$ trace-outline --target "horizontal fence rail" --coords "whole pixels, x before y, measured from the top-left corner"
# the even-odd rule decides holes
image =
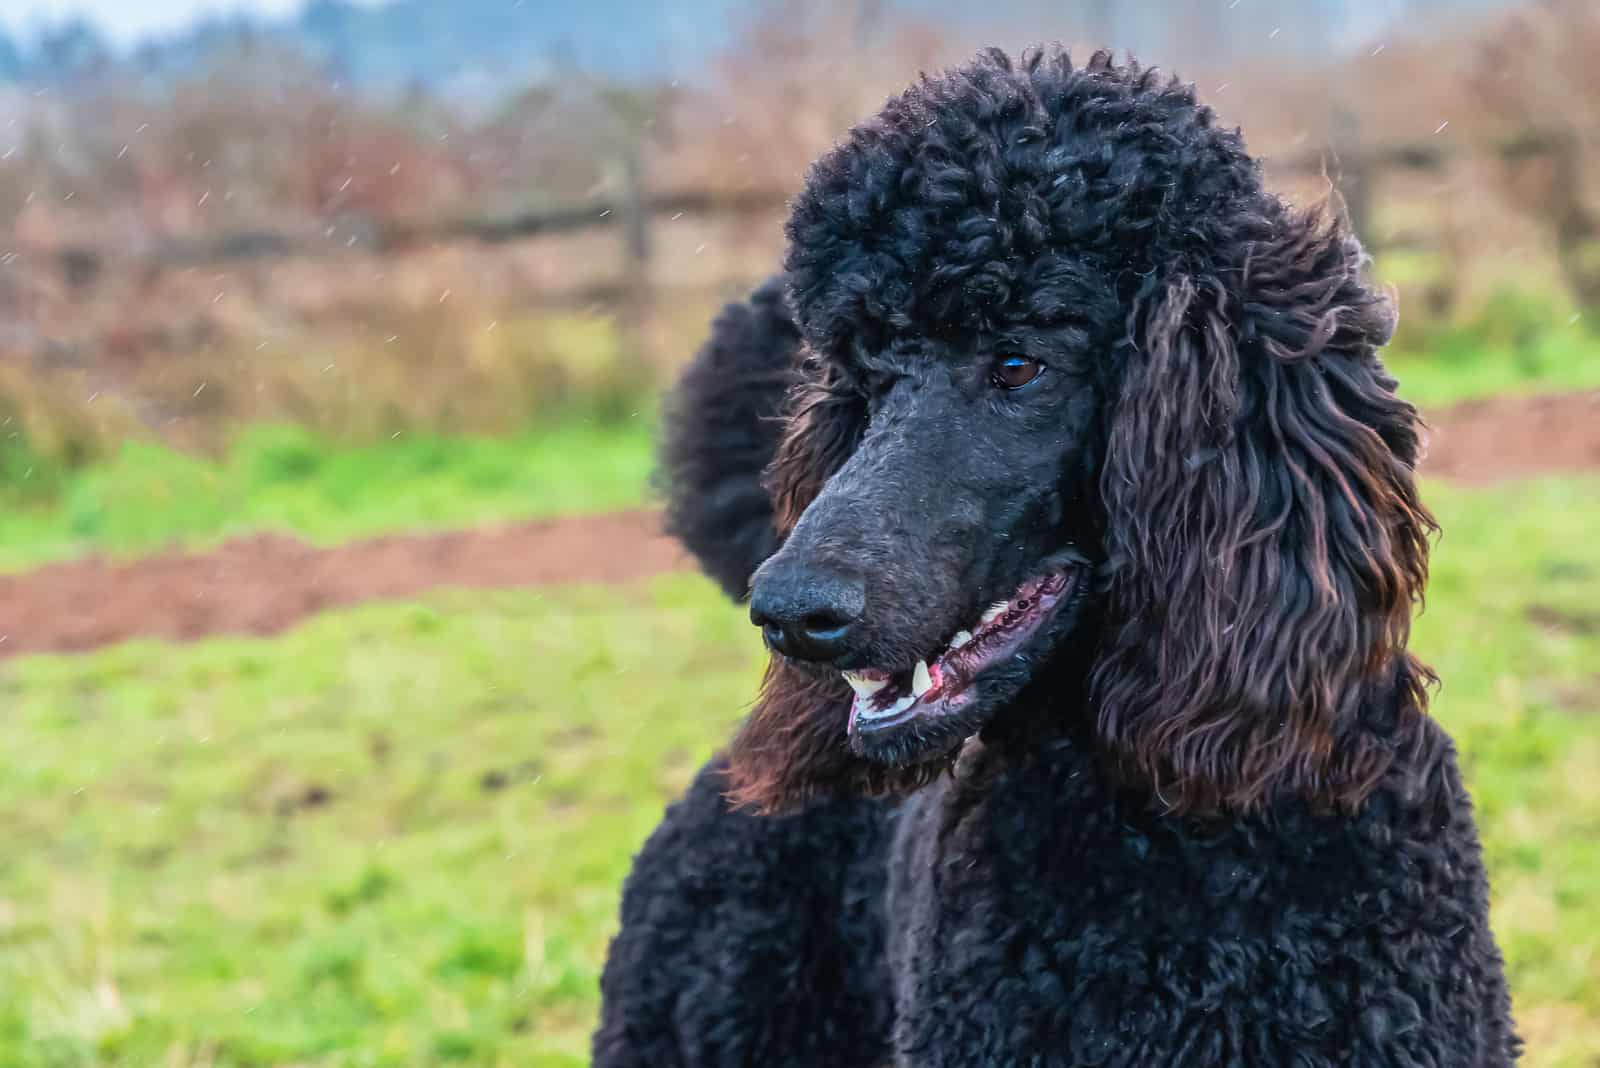
[[[130,267],[148,270],[180,269],[220,262],[335,255],[350,250],[393,255],[455,242],[505,243],[543,236],[612,229],[622,232],[624,269],[615,283],[591,287],[590,299],[640,300],[653,241],[649,232],[659,219],[690,217],[725,219],[774,217],[784,210],[791,191],[772,188],[645,193],[643,168],[631,160],[622,194],[613,199],[498,215],[447,217],[429,220],[381,220],[349,215],[316,232],[254,230],[167,239],[133,252],[103,246],[65,245],[50,252],[69,287],[91,287],[105,269]],[[1371,220],[1384,175],[1397,172],[1440,173],[1462,158],[1487,157],[1511,166],[1535,159],[1554,163],[1548,184],[1549,216],[1558,259],[1581,302],[1600,303],[1600,275],[1590,248],[1600,234],[1600,223],[1581,198],[1581,152],[1576,137],[1561,131],[1535,130],[1489,145],[1442,141],[1363,145],[1353,120],[1347,119],[1335,142],[1322,149],[1264,159],[1268,173],[1286,177],[1326,177],[1339,196],[1351,226],[1373,251],[1440,248],[1439,236],[1420,229],[1380,235]]]

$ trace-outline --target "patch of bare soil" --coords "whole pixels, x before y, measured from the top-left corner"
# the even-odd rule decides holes
[[[1500,396],[1464,403],[1430,417],[1429,446],[1423,469],[1429,475],[1470,483],[1491,483],[1557,472],[1600,469],[1600,390],[1586,392],[1524,397]]]
[[[656,512],[640,511],[606,515],[573,517],[443,533],[387,536],[321,549],[278,534],[232,540],[214,550],[200,553],[167,552],[122,563],[93,558],[51,564],[24,574],[0,576],[0,657],[38,652],[86,650],[135,637],[190,640],[221,633],[273,634],[318,611],[370,600],[410,597],[436,587],[501,588],[589,582],[622,582],[688,565],[686,554],[660,532]]]
[[[170,552],[121,563],[92,558],[53,564],[19,575],[0,575],[0,658],[35,652],[87,650],[138,636],[190,640],[223,633],[271,634],[321,610],[370,600],[411,597],[435,587],[501,588],[580,582],[622,582],[689,565],[687,555],[660,532],[656,512],[638,511],[430,534],[388,536],[322,549],[277,534],[238,539],[205,553]],[[1488,398],[1434,415],[1424,469],[1431,475],[1478,484],[1560,471],[1600,469],[1600,391],[1553,396]]]

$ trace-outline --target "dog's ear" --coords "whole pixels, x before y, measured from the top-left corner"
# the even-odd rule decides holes
[[[1385,714],[1421,717],[1429,673],[1404,653],[1413,603],[1422,595],[1432,523],[1413,486],[1419,422],[1376,356],[1394,329],[1390,302],[1364,285],[1362,251],[1337,223],[1275,205],[1251,234],[1211,269],[1179,269],[1151,283],[1134,311],[1126,368],[1110,416],[1101,490],[1106,509],[1107,631],[1093,677],[1100,736],[1124,771],[1150,786],[1173,809],[1248,811],[1291,790],[1321,807],[1358,805],[1392,763],[1394,740],[1358,728],[1363,717]]]
[[[780,544],[772,501],[761,478],[775,455],[784,431],[780,411],[799,378],[800,335],[785,301],[781,275],[761,285],[748,300],[729,304],[713,324],[710,336],[685,370],[663,405],[663,432],[656,480],[666,499],[664,527],[693,553],[707,574],[737,601],[747,595],[751,574]]]

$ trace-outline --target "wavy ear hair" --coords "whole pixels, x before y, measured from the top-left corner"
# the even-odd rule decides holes
[[[1301,215],[1274,201],[1225,265],[1207,271],[1178,269],[1151,283],[1132,314],[1132,349],[1111,412],[1101,488],[1107,519],[1106,633],[1092,680],[1100,737],[1125,776],[1146,783],[1173,810],[1249,810],[1289,791],[1321,808],[1356,805],[1377,785],[1401,745],[1416,745],[1431,674],[1404,652],[1413,604],[1421,599],[1434,520],[1419,502],[1412,474],[1419,446],[1416,410],[1398,397],[1375,352],[1393,333],[1390,302],[1363,285],[1361,247],[1317,209]]]

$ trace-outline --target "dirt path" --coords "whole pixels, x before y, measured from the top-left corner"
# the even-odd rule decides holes
[[[33,652],[86,650],[137,636],[189,640],[220,633],[271,634],[322,610],[369,600],[406,598],[436,587],[501,588],[575,582],[621,582],[689,565],[680,547],[660,533],[655,512],[640,511],[588,517],[573,517],[435,534],[385,536],[323,549],[277,534],[235,539],[212,551],[192,554],[168,552],[117,564],[94,558],[52,564],[24,574],[0,576],[0,658]]]
[[[1519,479],[1552,472],[1600,469],[1600,390],[1579,393],[1526,397],[1495,397],[1468,402],[1429,417],[1431,426],[1428,451],[1422,470],[1431,475],[1474,484]]]
[[[168,552],[119,564],[93,558],[49,565],[21,575],[0,575],[0,658],[33,652],[86,650],[138,636],[189,640],[220,633],[271,634],[321,610],[369,600],[409,597],[440,586],[499,588],[575,582],[621,582],[689,565],[684,553],[660,533],[656,513],[640,511],[588,517],[574,517],[428,535],[393,535],[320,550],[284,536],[266,535],[236,540],[204,553]],[[1433,417],[1425,471],[1434,475],[1477,484],[1555,471],[1600,469],[1600,391],[1551,397],[1494,398],[1457,407]]]

